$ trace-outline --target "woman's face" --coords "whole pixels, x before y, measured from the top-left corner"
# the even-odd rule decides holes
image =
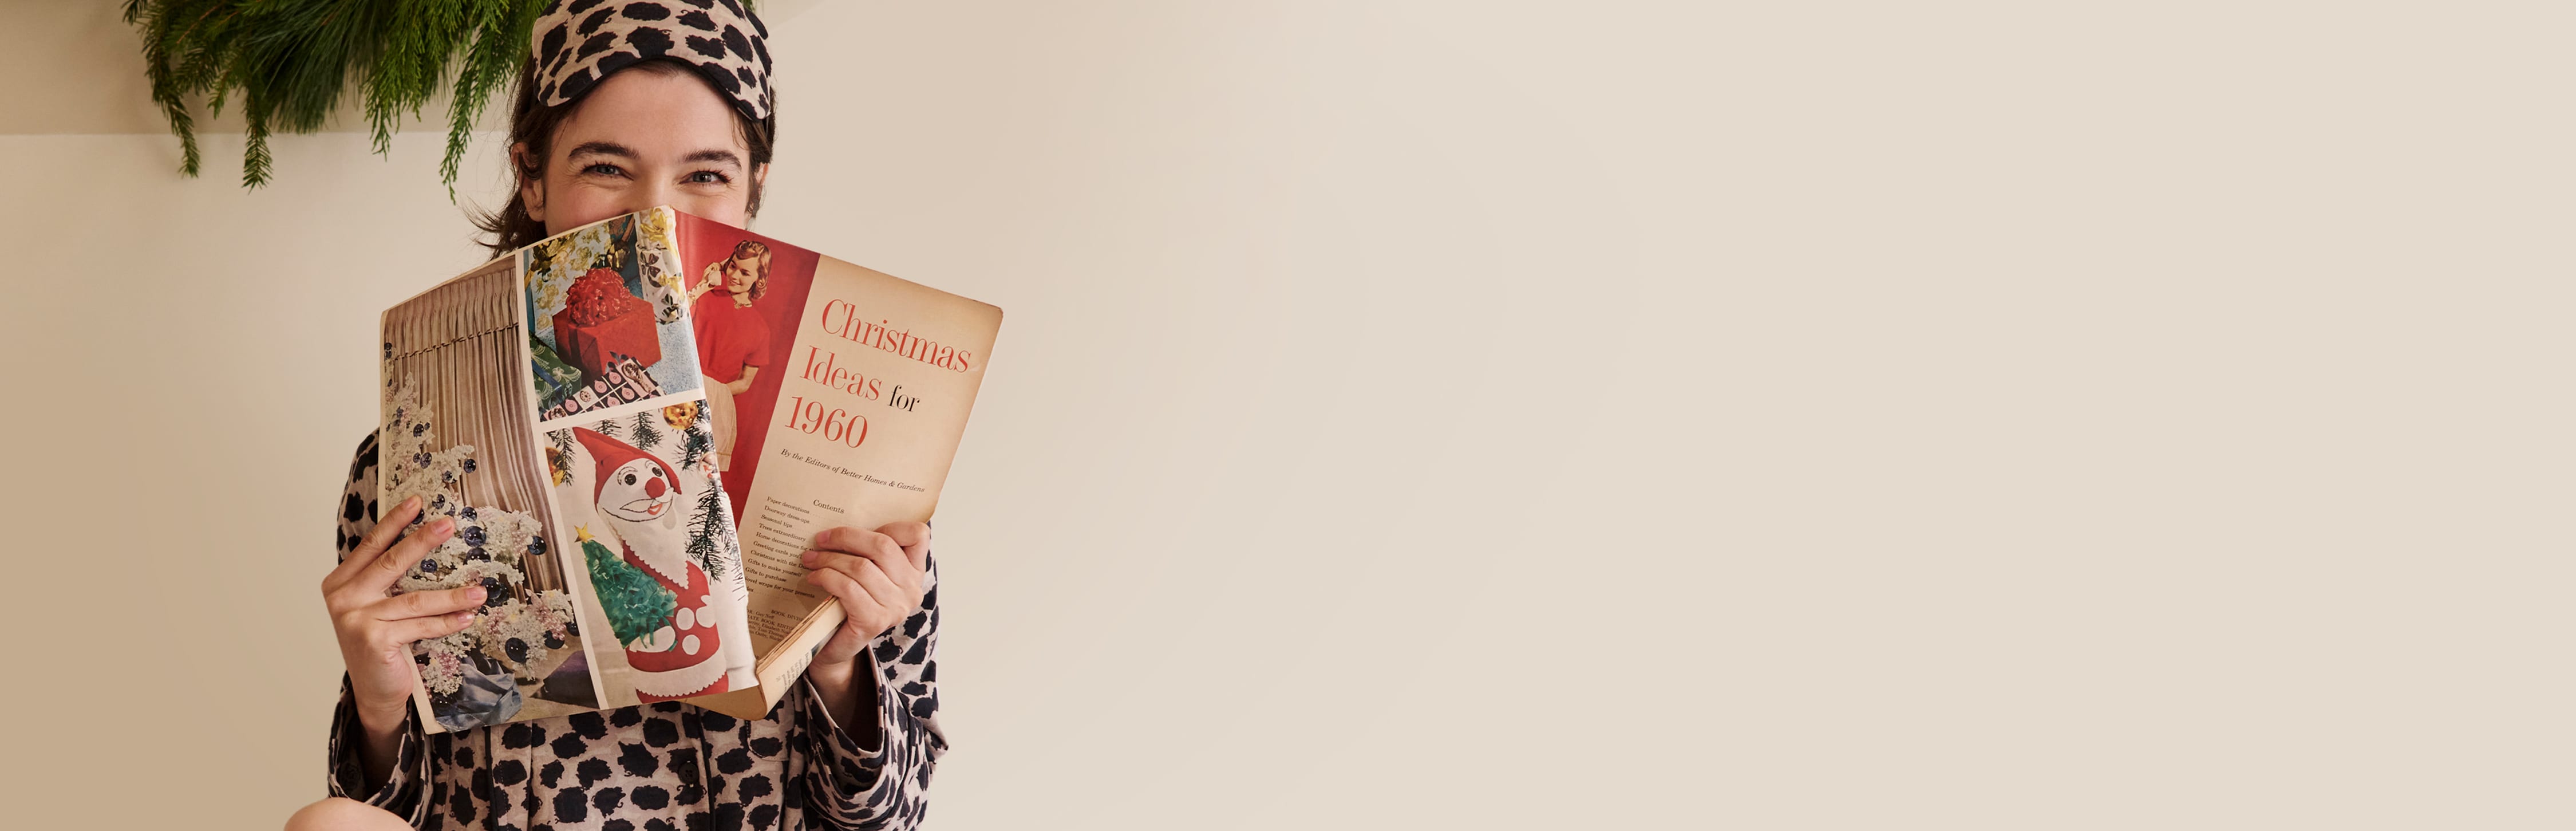
[[[757,261],[738,258],[728,259],[725,270],[725,288],[729,293],[747,296],[756,279]]]
[[[748,148],[738,134],[734,111],[719,94],[693,73],[630,70],[614,73],[595,87],[557,127],[541,180],[522,183],[522,197],[532,216],[543,222],[549,235],[659,204],[735,226],[747,226],[752,185],[766,175],[766,165],[750,169]]]

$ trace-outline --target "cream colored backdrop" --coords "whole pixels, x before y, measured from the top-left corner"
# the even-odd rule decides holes
[[[2041,3],[875,2],[774,2],[785,120],[763,232],[1006,307],[1005,332],[941,513],[943,722],[956,746],[937,771],[932,828],[2543,828],[2570,823],[2569,403],[2570,13],[2547,4],[2161,3],[2114,10]],[[440,136],[406,131],[381,161],[353,131],[278,139],[275,186],[237,188],[238,135],[207,135],[208,178],[180,180],[110,3],[11,2],[7,89],[4,342],[14,382],[0,424],[19,460],[0,513],[11,569],[5,803],[48,827],[267,827],[318,795],[337,659],[314,585],[330,561],[328,517],[350,452],[373,418],[375,312],[480,258],[433,173]],[[482,143],[460,196],[498,194],[498,158]]]

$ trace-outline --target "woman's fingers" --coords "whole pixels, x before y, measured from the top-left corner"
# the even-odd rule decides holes
[[[879,527],[878,532],[892,539],[901,549],[915,572],[927,571],[928,545],[930,541],[930,530],[928,524],[916,522],[898,522]]]
[[[470,611],[481,606],[487,594],[483,586],[475,585],[446,590],[409,592],[382,600],[369,608],[370,617],[384,621],[396,621],[414,618],[437,616]]]
[[[919,570],[905,553],[897,540],[885,533],[866,531],[849,527],[828,529],[818,540],[831,548],[872,561],[889,576],[917,574]],[[909,581],[918,584],[918,579]]]
[[[804,581],[835,594],[849,614],[845,625],[857,636],[871,639],[889,629],[920,605],[928,540],[928,528],[920,523],[892,523],[874,532],[852,527],[831,528],[815,537],[815,549],[804,552],[801,563],[810,570]]]
[[[873,561],[860,560],[847,572],[882,606],[890,610],[907,613],[916,600],[914,596],[908,596],[903,588]]]
[[[418,514],[420,506],[419,498],[415,496],[406,499],[387,513],[365,534],[347,557],[325,577],[322,588],[326,596],[357,575],[391,544]]]
[[[859,579],[862,574],[875,570],[874,564],[867,558],[827,551],[807,551],[802,558],[803,565],[818,572],[832,572],[848,578],[866,588],[866,584]],[[883,596],[873,591],[867,591],[866,596],[877,603],[884,604],[891,602],[891,596]]]
[[[468,610],[440,615],[417,617],[383,622],[380,631],[385,640],[382,645],[388,647],[399,645],[406,646],[419,640],[444,636],[466,629],[473,622],[473,613]]]
[[[898,588],[902,583],[885,572],[874,558],[823,551],[808,551],[801,561],[807,568],[837,571],[850,577],[869,590],[870,596],[889,608],[904,609],[917,602],[917,597],[907,596]],[[877,581],[869,580],[871,574]]]
[[[836,526],[819,533],[815,538],[814,547],[821,550],[836,551],[856,555],[877,547],[892,544],[892,540],[883,534],[850,526]]]
[[[471,621],[474,610],[481,605],[486,593],[482,586],[466,586],[453,589],[414,592],[383,598],[364,606],[341,614],[336,621],[344,640],[352,638],[370,650],[385,649],[410,643],[421,638],[441,636],[461,629]]]
[[[881,607],[863,587],[847,574],[837,569],[823,568],[809,572],[803,580],[832,594],[844,604],[849,618],[856,619],[863,613],[873,613]]]
[[[411,569],[429,553],[453,535],[456,521],[450,517],[440,517],[415,531],[377,557],[375,561],[342,586],[342,593],[356,593],[363,598],[385,594],[406,571]]]

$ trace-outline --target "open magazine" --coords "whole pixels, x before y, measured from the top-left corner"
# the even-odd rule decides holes
[[[414,697],[426,728],[434,732],[679,699],[742,718],[762,718],[776,703],[843,619],[832,596],[804,585],[800,555],[824,528],[929,520],[964,431],[1001,323],[1000,309],[663,207],[589,224],[500,257],[385,311],[379,505],[422,497],[422,522],[452,516],[458,531],[397,584],[397,592],[484,585],[489,599],[465,631],[414,645],[422,682]]]

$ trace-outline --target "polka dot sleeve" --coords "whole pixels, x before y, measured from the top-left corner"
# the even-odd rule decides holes
[[[328,793],[332,796],[357,800],[408,818],[416,827],[425,820],[428,805],[420,796],[428,775],[427,758],[423,751],[424,735],[413,713],[407,711],[393,768],[384,783],[368,783],[358,745],[362,729],[346,674],[330,731]],[[360,445],[335,512],[338,526],[335,536],[338,559],[345,560],[376,520],[376,436],[371,433]]]
[[[806,792],[818,797],[812,809],[817,816],[843,828],[904,829],[918,825],[926,805],[926,793],[936,762],[948,747],[937,721],[936,665],[934,655],[939,614],[936,557],[929,558],[923,609],[872,642],[867,657],[879,681],[874,702],[860,701],[861,713],[873,712],[878,721],[879,748],[864,747],[827,712],[809,683],[792,703],[804,709],[803,721],[822,726],[807,733],[809,766],[804,772]]]

